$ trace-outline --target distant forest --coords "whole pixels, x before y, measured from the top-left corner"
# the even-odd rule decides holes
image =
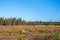
[[[40,21],[26,21],[21,19],[23,18],[15,18],[17,17],[11,18],[4,18],[0,17],[0,25],[60,25],[60,22],[55,22],[51,21],[47,22],[49,21],[46,22]]]

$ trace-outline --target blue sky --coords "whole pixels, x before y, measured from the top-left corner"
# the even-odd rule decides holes
[[[60,0],[0,0],[0,17],[8,17],[6,18],[13,17],[20,17],[25,20],[28,21],[34,21],[38,20],[47,21],[51,20],[55,21],[60,20]]]

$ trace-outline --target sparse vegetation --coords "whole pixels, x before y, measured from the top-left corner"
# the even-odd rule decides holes
[[[17,17],[11,18],[1,18],[0,16],[0,25],[35,25],[33,26],[38,25],[60,25],[60,22],[59,21],[55,22],[51,21],[47,22],[39,21],[35,21],[31,22],[31,21],[28,22],[24,20],[21,19],[23,18],[15,18]]]

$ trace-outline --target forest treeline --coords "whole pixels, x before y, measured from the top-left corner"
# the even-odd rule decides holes
[[[37,21],[32,21],[34,22],[28,21],[30,22],[23,20],[21,19],[23,18],[15,18],[17,17],[11,18],[4,18],[0,17],[0,25],[60,25],[60,22],[55,22],[49,21],[49,22]]]

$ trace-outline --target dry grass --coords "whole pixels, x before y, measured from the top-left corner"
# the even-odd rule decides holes
[[[31,36],[34,36],[34,35],[40,35],[40,36],[44,36],[44,35],[50,35],[50,34],[59,33],[60,36],[60,26],[48,25],[47,27],[46,25],[35,25],[35,26],[32,26],[32,25],[20,25],[20,26],[0,26],[0,40],[4,40],[5,39],[5,40],[20,40],[19,38],[21,38],[22,37],[24,40],[27,39],[28,40],[27,38],[30,37],[31,38]],[[3,38],[5,38],[3,39]],[[2,37],[3,36],[3,37]],[[21,40],[22,40],[22,39]]]

